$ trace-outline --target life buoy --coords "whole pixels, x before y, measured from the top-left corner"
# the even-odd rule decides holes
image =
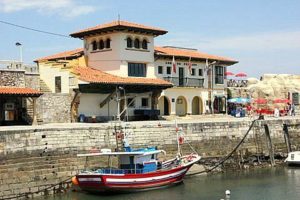
[[[77,185],[79,184],[77,179],[75,175],[73,178],[72,176],[71,182],[72,180],[72,184]]]

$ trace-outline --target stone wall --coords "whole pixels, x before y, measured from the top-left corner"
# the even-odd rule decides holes
[[[0,72],[0,86],[18,87],[25,87],[25,71],[19,70],[5,70],[1,69]]]
[[[75,154],[99,150],[102,148],[115,148],[114,124],[106,123],[108,124],[74,124],[48,125],[28,127],[1,127],[0,132],[0,197],[8,197],[21,193],[42,191],[39,195],[48,193],[42,190],[52,184],[58,183],[74,175],[81,169],[88,165],[92,166],[96,166],[96,160],[92,159],[87,161],[83,158],[77,158]],[[225,122],[216,122],[178,123],[185,133],[185,143],[183,147],[184,154],[191,151],[188,147],[187,140],[204,158],[215,157],[222,157],[228,154],[241,140],[252,121],[243,120],[245,121]],[[249,155],[256,154],[263,154],[268,155],[269,152],[263,126],[264,124],[268,124],[274,148],[276,154],[285,154],[287,152],[283,135],[283,124],[290,124],[293,150],[299,149],[300,139],[300,126],[293,126],[300,123],[300,118],[294,118],[292,119],[278,119],[256,122],[255,127],[249,134],[247,138],[239,149]],[[149,122],[145,123],[139,122],[130,122],[127,127],[128,139],[132,146],[137,147],[150,146],[152,145],[167,150],[167,157],[174,157],[176,150],[176,136],[174,123],[168,122]]]
[[[71,95],[67,94],[55,93],[46,93],[44,94],[38,98],[37,103],[37,115],[39,120],[41,120],[41,123],[66,123],[71,122]]]
[[[26,73],[25,76],[25,87],[35,89],[39,91],[40,91],[40,75],[37,73]]]

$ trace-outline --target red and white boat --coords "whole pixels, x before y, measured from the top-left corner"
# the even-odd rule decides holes
[[[182,156],[179,153],[175,158],[161,162],[158,161],[158,154],[165,153],[165,151],[156,149],[155,147],[133,150],[129,147],[125,147],[123,152],[112,152],[108,149],[105,149],[98,153],[78,154],[79,157],[100,156],[108,156],[108,167],[96,169],[97,170],[86,170],[81,172],[72,179],[73,184],[78,185],[83,191],[92,192],[112,193],[119,192],[129,192],[153,189],[169,186],[182,182],[185,175],[192,165],[199,161],[202,158],[197,154],[193,153],[188,155]],[[117,168],[113,168],[111,164],[111,158],[117,156],[119,162]],[[178,152],[180,152],[180,146],[178,142]],[[177,133],[178,140],[182,142],[182,138],[178,137]]]

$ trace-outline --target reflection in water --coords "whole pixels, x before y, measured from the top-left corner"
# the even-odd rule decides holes
[[[176,186],[159,190],[155,190],[144,192],[127,194],[113,195],[94,195],[77,192],[71,192],[59,196],[46,198],[52,200],[116,200],[120,199],[125,200],[164,200],[168,199],[173,200],[180,200],[184,199],[191,200],[218,200],[222,199],[239,200],[281,200],[285,199],[292,200],[300,200],[300,168],[289,168],[279,167],[272,169],[258,169],[245,172],[230,172],[222,174],[197,176],[186,178],[183,183]],[[226,197],[225,192],[228,188],[231,192],[231,196]],[[38,200],[45,199],[43,198],[38,198]]]

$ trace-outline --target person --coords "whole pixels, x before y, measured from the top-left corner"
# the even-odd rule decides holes
[[[292,115],[291,110],[292,112],[291,106],[290,102],[289,104],[288,102],[288,116],[291,116]]]
[[[250,117],[252,117],[252,108],[250,103],[248,104],[247,104],[246,108],[247,112],[247,116]]]
[[[279,109],[276,107],[274,110],[274,117],[279,117],[280,113]]]
[[[291,108],[291,116],[295,116],[295,105],[296,104],[292,103]]]

